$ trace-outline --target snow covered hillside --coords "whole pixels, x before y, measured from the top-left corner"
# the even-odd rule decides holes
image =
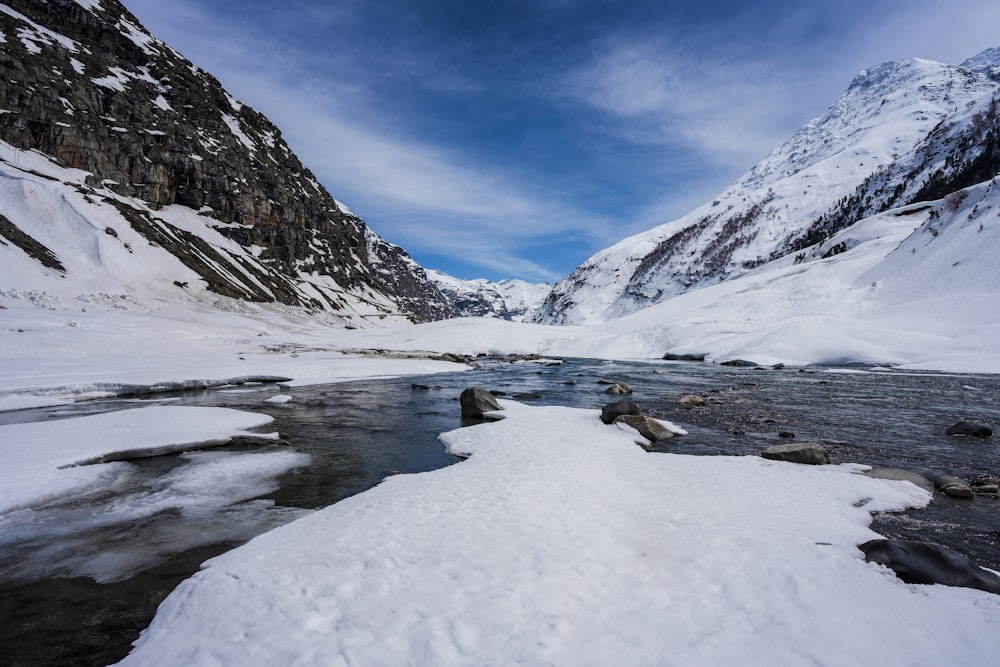
[[[246,302],[275,303],[333,313],[359,326],[372,316],[398,316],[421,320],[451,316],[454,309],[403,250],[383,240],[330,195],[290,150],[278,129],[265,118],[227,93],[216,79],[149,34],[117,0],[46,3],[32,0],[7,0],[0,4],[0,272],[3,289],[47,289],[52,280],[75,284],[78,292],[100,289],[132,294],[142,292],[178,299],[228,297]]]
[[[498,282],[492,282],[484,279],[466,280],[459,279],[436,270],[428,269],[427,276],[453,304],[457,315],[461,317],[486,316],[515,321],[525,321],[530,320],[550,291],[552,286],[547,283],[531,283],[515,279],[505,279]]]
[[[1000,121],[997,116],[998,85],[993,76],[1000,63],[1000,50],[989,50],[958,67],[917,59],[888,63],[860,72],[842,97],[824,115],[808,124],[719,196],[683,217],[632,237],[594,255],[555,287],[534,319],[543,323],[580,324],[608,321],[690,291],[742,275],[774,259],[799,252],[878,212],[926,200],[932,200],[993,177],[1000,162]],[[806,252],[800,262],[814,258]]]

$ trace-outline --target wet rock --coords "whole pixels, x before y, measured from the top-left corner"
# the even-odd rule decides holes
[[[701,396],[695,395],[686,395],[681,398],[678,401],[679,404],[687,406],[703,406],[707,404],[707,399]]]
[[[520,400],[536,400],[542,398],[541,394],[528,392],[526,393],[518,393],[513,395],[513,398]]]
[[[874,468],[865,474],[870,477],[881,479],[908,481],[930,492],[934,490],[934,484],[928,479],[922,475],[902,469],[894,468]]]
[[[789,443],[768,447],[762,453],[763,458],[812,465],[830,464],[830,456],[825,447],[815,443]]]
[[[946,434],[950,436],[963,436],[983,438],[992,438],[993,432],[990,428],[986,426],[964,421],[960,421],[946,429]]]
[[[624,383],[615,383],[610,386],[606,389],[604,391],[609,394],[624,395],[632,394],[633,392],[632,388],[628,384]]]
[[[663,357],[664,360],[673,361],[687,361],[704,362],[707,354],[677,354],[668,352]]]
[[[786,431],[783,430],[778,432],[778,437],[783,438],[790,439],[795,438],[795,434],[794,432]]]
[[[623,424],[634,429],[651,443],[659,442],[671,439],[677,434],[670,430],[661,422],[653,418],[643,415],[621,415],[615,419],[613,423],[618,424]]]
[[[973,498],[974,496],[972,489],[966,481],[954,476],[943,475],[934,478],[934,484],[941,492],[951,497],[966,498]]]
[[[461,413],[462,417],[472,417],[479,418],[483,417],[484,413],[497,411],[503,409],[499,404],[491,393],[479,387],[472,387],[464,390],[460,395]]]
[[[865,560],[883,565],[893,570],[898,578],[909,584],[939,584],[972,588],[1000,595],[1000,576],[982,568],[966,556],[940,545],[902,540],[876,539],[858,546],[865,553]]]
[[[760,365],[755,362],[741,359],[733,359],[722,362],[719,364],[723,366],[736,367],[756,367]]]
[[[625,399],[614,403],[608,403],[602,408],[601,421],[605,424],[611,425],[619,417],[625,415],[641,415],[641,407],[631,399]]]

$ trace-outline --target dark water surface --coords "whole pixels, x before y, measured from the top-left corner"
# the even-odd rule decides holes
[[[758,454],[765,446],[782,442],[779,431],[794,432],[794,440],[824,443],[836,461],[904,468],[927,475],[952,474],[968,479],[983,474],[1000,474],[1000,439],[948,438],[943,431],[961,419],[1000,427],[1000,376],[918,373],[732,368],[693,363],[633,363],[572,360],[554,366],[484,360],[480,369],[466,373],[282,389],[266,384],[159,396],[149,401],[97,401],[66,408],[0,413],[0,423],[54,419],[170,401],[174,404],[228,407],[267,413],[287,445],[240,443],[195,456],[174,455],[134,461],[115,488],[0,518],[0,663],[7,665],[102,665],[121,659],[164,597],[205,561],[271,528],[376,485],[388,475],[429,470],[454,464],[436,436],[461,425],[457,397],[464,387],[475,385],[502,391],[527,403],[597,408],[612,400],[598,380],[628,382],[646,413],[676,422],[691,433],[661,447],[661,451],[696,454]],[[971,556],[984,566],[1000,570],[1000,501],[984,497],[959,501],[938,494],[929,508],[876,518],[875,529],[884,534],[940,542]],[[229,460],[276,452],[298,452],[312,457],[273,479],[256,480],[263,489],[251,497],[219,498],[204,490],[163,484],[222,456]],[[706,406],[685,408],[676,401],[686,393],[706,396]],[[280,391],[295,397],[290,403],[275,404],[264,401]],[[175,494],[174,504],[162,505],[164,495]]]

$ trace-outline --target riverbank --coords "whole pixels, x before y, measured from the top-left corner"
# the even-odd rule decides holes
[[[595,411],[504,403],[506,420],[452,431],[441,437],[452,452],[470,455],[466,462],[428,473],[392,477],[376,488],[270,532],[210,562],[169,597],[125,664],[478,664],[483,662],[572,665],[731,664],[927,664],[953,660],[983,663],[1000,648],[993,629],[1000,620],[1000,597],[974,590],[904,584],[884,567],[865,563],[856,545],[878,536],[868,528],[872,512],[924,505],[931,497],[912,484],[867,478],[853,465],[807,467],[749,457],[703,457],[645,453],[627,432],[601,424]]]

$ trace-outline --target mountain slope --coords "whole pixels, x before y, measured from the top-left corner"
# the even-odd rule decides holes
[[[340,313],[401,314],[420,321],[450,316],[455,311],[406,252],[380,239],[363,221],[333,199],[289,149],[278,130],[265,117],[229,95],[216,80],[147,32],[117,0],[6,0],[0,4],[0,138],[4,143],[4,236],[6,248],[42,245],[37,254],[55,261],[38,262],[38,271],[58,271],[57,261],[72,279],[106,268],[94,260],[85,267],[66,259],[75,247],[47,237],[42,211],[28,207],[19,214],[7,212],[13,198],[26,197],[32,202],[63,201],[85,218],[73,227],[78,244],[105,246],[103,235],[130,236],[129,247],[152,246],[176,258],[188,271],[170,269],[155,286],[161,293],[184,297],[205,290],[244,301],[270,302]],[[27,150],[48,157],[47,179],[22,170]],[[136,262],[134,277],[118,271],[123,288],[134,287],[133,278],[154,279]],[[46,194],[32,197],[18,190],[25,188]],[[61,189],[69,182],[76,195]]]
[[[805,126],[717,198],[677,220],[629,238],[594,255],[554,288],[534,319],[543,323],[594,323],[631,313],[685,292],[724,281],[786,254],[798,253],[866,217],[895,206],[936,197],[992,176],[999,161],[995,145],[997,83],[991,77],[1000,61],[1000,52],[985,52],[962,68],[916,59],[885,64],[860,72],[843,96],[822,116]]]

